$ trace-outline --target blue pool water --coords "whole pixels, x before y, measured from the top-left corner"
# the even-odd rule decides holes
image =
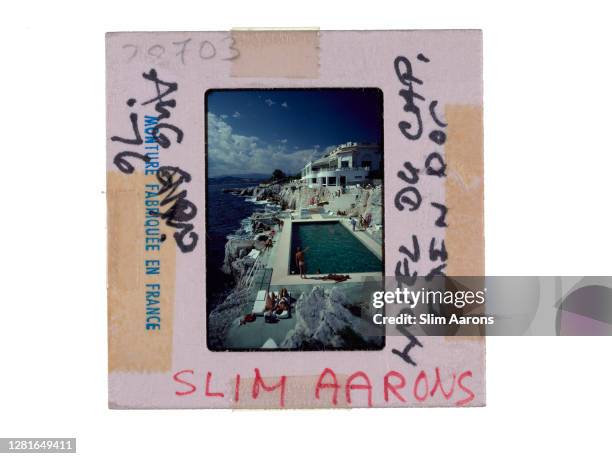
[[[295,260],[296,247],[301,247],[305,252],[306,274],[316,274],[318,269],[323,274],[333,273],[340,274],[363,272],[383,272],[382,262],[347,229],[338,222],[301,222],[292,224],[290,273],[295,274],[299,273]]]

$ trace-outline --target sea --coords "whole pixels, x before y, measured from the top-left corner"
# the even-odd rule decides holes
[[[253,187],[261,183],[261,179],[230,177],[209,178],[207,184],[207,246],[206,261],[207,309],[209,311],[222,301],[233,284],[233,278],[223,273],[221,269],[224,259],[226,242],[231,238],[249,239],[252,237],[249,218],[257,209],[261,210],[261,206],[252,202],[250,197],[245,197],[223,192],[224,189]]]

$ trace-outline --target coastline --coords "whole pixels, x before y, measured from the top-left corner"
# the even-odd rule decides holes
[[[254,299],[257,289],[268,289],[271,280],[265,276],[275,262],[276,246],[283,229],[283,222],[295,220],[308,214],[307,218],[322,219],[346,220],[367,215],[370,222],[367,229],[368,237],[382,245],[382,188],[380,184],[363,187],[359,185],[344,187],[309,187],[302,183],[285,181],[284,183],[260,183],[254,186],[226,188],[222,190],[237,199],[244,199],[257,205],[257,209],[240,222],[240,228],[226,236],[225,251],[221,270],[233,279],[233,286],[229,288],[223,300],[211,305],[208,317],[208,345],[212,350],[225,348],[228,333],[240,318],[246,314]],[[346,287],[323,289],[311,284],[308,292],[303,292],[297,300],[313,305],[312,294],[319,297],[319,301],[327,295],[328,306],[338,314],[337,304],[346,303],[346,299],[338,296],[340,291],[347,291]],[[284,341],[291,342],[299,326],[290,329]],[[342,317],[343,322],[350,323],[354,321],[349,314]],[[359,329],[359,323],[352,326]],[[332,289],[335,293],[325,293]],[[300,343],[293,339],[295,345]]]

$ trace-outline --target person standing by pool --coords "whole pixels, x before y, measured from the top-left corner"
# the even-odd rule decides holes
[[[355,232],[356,226],[356,220],[352,217],[351,216],[350,220],[353,230],[353,232]]]
[[[306,278],[306,272],[304,257],[304,253],[306,249],[302,252],[301,247],[297,247],[297,250],[295,255],[296,263],[298,266],[301,278]]]

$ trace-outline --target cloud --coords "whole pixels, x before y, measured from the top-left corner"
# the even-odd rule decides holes
[[[265,99],[264,102],[270,107],[275,104],[277,103],[271,99],[267,98],[269,99]]]
[[[240,112],[237,111],[236,110],[232,116],[234,118],[240,118],[241,116]]]
[[[288,108],[288,105],[286,101],[285,101],[280,105],[284,108]]]
[[[286,144],[288,140],[286,139],[281,139],[280,142],[284,144]]]
[[[228,115],[227,114],[223,114],[219,116],[223,119],[227,119],[228,117]]]
[[[220,116],[210,112],[208,119],[208,176],[212,177],[240,173],[252,173],[271,174],[274,169],[280,169],[287,173],[297,173],[308,162],[321,156],[321,152],[314,149],[289,150],[286,143],[279,142],[269,143],[255,136],[245,136],[238,133]],[[331,146],[326,149],[334,148]]]

